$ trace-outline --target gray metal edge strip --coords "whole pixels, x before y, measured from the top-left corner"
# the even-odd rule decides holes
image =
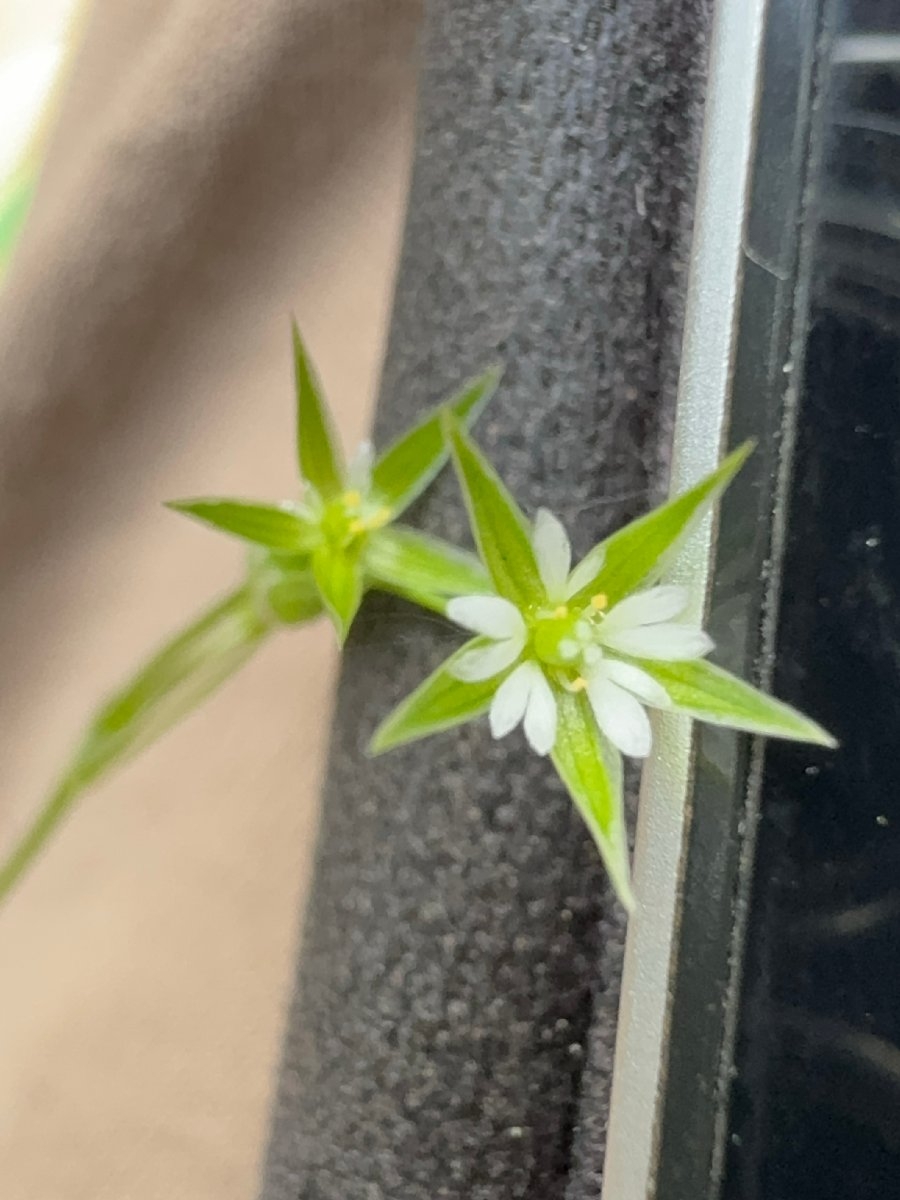
[[[744,232],[767,0],[718,0],[714,21],[679,390],[671,488],[677,493],[716,467],[726,440]],[[692,772],[692,741],[689,720],[668,714],[657,723],[656,752],[643,773],[634,863],[637,906],[627,937],[602,1200],[650,1200],[654,1196],[660,1102],[664,1083],[672,958],[679,918],[679,898]],[[714,522],[709,516],[686,543],[672,571],[672,579],[690,586],[695,616],[700,619],[706,606],[714,544]]]

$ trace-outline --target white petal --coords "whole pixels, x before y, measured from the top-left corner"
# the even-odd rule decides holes
[[[713,646],[711,638],[699,628],[675,624],[663,624],[637,627],[617,632],[607,633],[605,622],[599,633],[600,638],[609,648],[635,657],[653,659],[661,661],[681,661],[699,658],[709,653]]]
[[[570,598],[590,584],[599,573],[605,561],[606,553],[604,546],[600,545],[588,553],[585,557],[575,568],[569,577],[566,587],[566,599]]]
[[[519,639],[507,639],[481,647],[476,647],[465,653],[449,668],[449,673],[455,678],[464,682],[479,682],[490,678],[512,665],[522,652],[524,641]]]
[[[356,490],[364,494],[368,492],[371,485],[371,475],[374,458],[374,449],[371,441],[366,440],[360,443],[348,469],[348,482],[351,489]]]
[[[604,628],[610,631],[624,629],[672,620],[683,612],[688,602],[689,594],[686,588],[676,585],[664,585],[628,596],[613,607],[604,621]]]
[[[606,659],[601,670],[607,678],[633,694],[646,704],[659,708],[671,707],[671,700],[664,687],[647,672],[633,665],[612,659]]]
[[[518,666],[500,686],[495,694],[491,705],[489,717],[492,736],[496,739],[502,738],[520,723],[525,714],[531,692],[533,671],[537,669],[533,662],[526,662]]]
[[[621,752],[631,757],[645,757],[651,749],[652,733],[648,717],[638,700],[615,683],[600,674],[588,681],[588,697],[600,729]]]
[[[535,667],[536,674],[533,678],[524,719],[524,731],[529,744],[536,753],[543,756],[550,753],[556,741],[557,721],[557,710],[556,701],[549,683],[540,668]]]
[[[565,597],[566,583],[571,563],[571,549],[568,537],[562,524],[548,509],[540,508],[536,515],[532,542],[541,578],[551,601],[561,600]]]
[[[471,632],[496,639],[504,639],[518,637],[524,638],[526,631],[525,623],[518,609],[509,601],[498,596],[471,596],[455,598],[448,602],[446,610],[447,616],[453,621]]]

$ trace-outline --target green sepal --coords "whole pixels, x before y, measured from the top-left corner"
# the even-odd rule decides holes
[[[249,565],[249,579],[261,611],[270,612],[281,624],[292,625],[308,622],[323,613],[324,605],[307,556],[297,556],[255,550],[251,553]]]
[[[301,337],[297,324],[292,322],[297,410],[297,453],[301,477],[314,486],[323,498],[331,498],[346,488],[346,469],[341,448],[322,389]]]
[[[498,594],[524,609],[546,600],[546,593],[541,581],[527,523],[523,513],[493,468],[469,438],[449,416],[445,416],[445,429],[479,553],[489,572]]]
[[[210,497],[168,502],[166,507],[194,518],[219,530],[238,537],[251,543],[275,550],[293,553],[310,553],[321,540],[322,536],[320,529],[287,505],[275,505],[225,498]]]
[[[754,443],[748,441],[731,453],[718,468],[691,489],[614,533],[589,552],[602,557],[602,565],[593,579],[570,599],[574,605],[586,605],[594,594],[603,593],[611,606],[640,587],[650,585],[660,578],[684,538],[732,480],[753,449]]]
[[[493,695],[510,670],[503,672],[487,680],[468,683],[457,679],[452,674],[453,665],[466,653],[489,644],[489,639],[477,638],[468,642],[442,664],[385,719],[373,735],[368,752],[375,755],[475,719],[488,711]]]
[[[0,900],[11,890],[84,791],[112,769],[144,749],[202,701],[249,658],[273,625],[260,615],[250,590],[244,586],[224,599],[162,649],[135,677],[104,704],[91,724],[58,785],[0,869]]]
[[[756,734],[816,744],[835,749],[837,742],[825,729],[790,706],[762,692],[730,673],[704,660],[693,660],[685,662],[664,662],[634,659],[636,663],[654,677],[665,689],[678,710],[705,722]]]
[[[313,554],[311,560],[312,571],[317,587],[337,633],[339,642],[343,646],[362,599],[364,578],[359,554],[353,550],[335,549],[326,544],[319,547]]]
[[[367,541],[364,557],[367,578],[371,585],[404,597],[442,614],[450,597],[491,592],[490,580],[483,566],[475,556],[439,539],[399,526],[392,526],[372,534]]]
[[[598,848],[610,879],[624,907],[630,911],[635,907],[631,888],[627,833],[624,810],[622,758],[599,731],[584,691],[575,693],[556,687],[558,711],[557,735],[552,760],[573,801],[584,819]]]
[[[470,381],[451,399],[438,407],[409,432],[397,439],[377,460],[372,470],[372,495],[397,515],[410,505],[428,486],[446,462],[448,451],[442,428],[442,414],[449,410],[462,425],[468,426],[476,419],[495,391],[501,375],[500,367],[493,367]]]

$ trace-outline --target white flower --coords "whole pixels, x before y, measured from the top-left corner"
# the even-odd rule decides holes
[[[687,606],[688,592],[680,586],[657,586],[626,597],[605,613],[606,598],[599,593],[581,606],[570,602],[597,577],[603,563],[603,550],[594,550],[572,572],[570,543],[561,523],[544,508],[537,515],[531,544],[547,599],[525,614],[510,601],[494,594],[451,599],[446,609],[449,618],[482,640],[458,657],[451,669],[453,676],[464,682],[482,682],[514,668],[496,689],[490,708],[490,728],[495,739],[504,736],[521,723],[532,749],[544,756],[554,748],[558,715],[554,687],[577,691],[585,690],[599,729],[623,754],[642,758],[651,751],[652,731],[646,708],[666,708],[672,703],[667,692],[649,671],[620,657],[662,661],[682,661],[701,657],[712,649],[712,641],[700,628],[675,621]]]
[[[615,605],[594,629],[595,644],[586,648],[583,654],[585,683],[590,703],[599,727],[614,745],[628,756],[644,757],[650,752],[652,739],[650,722],[644,707],[666,708],[671,702],[667,692],[648,672],[637,666],[611,657],[603,651],[615,651],[636,657],[661,661],[682,661],[702,657],[714,647],[711,639],[700,628],[671,622],[685,609],[689,597],[685,588],[671,585],[654,587],[646,591],[632,594]]]
[[[476,647],[463,654],[453,666],[452,673],[458,679],[469,682],[483,681],[499,674],[514,664],[522,655],[528,639],[528,628],[522,614],[511,602],[498,596],[472,596],[453,599],[447,605],[447,615],[456,623],[488,640],[488,645]],[[542,756],[552,751],[556,736],[557,714],[556,702],[544,672],[536,660],[530,659],[519,664],[497,689],[490,708],[490,727],[494,738],[503,737],[521,722],[531,747]]]

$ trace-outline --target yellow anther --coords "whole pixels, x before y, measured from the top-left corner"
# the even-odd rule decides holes
[[[605,609],[608,605],[608,598],[606,594],[602,593],[598,593],[591,597],[590,603],[593,609],[599,612]]]
[[[355,519],[350,522],[348,527],[350,534],[355,535],[365,532],[367,528],[367,523],[360,519]]]
[[[573,692],[581,692],[587,688],[587,682],[583,677],[579,676],[569,684],[569,690]]]
[[[353,490],[345,493],[343,498],[345,504],[349,507],[358,507],[362,502],[362,497],[359,491]]]
[[[553,618],[562,619],[568,616],[569,612],[567,605],[561,604],[553,612]]]

